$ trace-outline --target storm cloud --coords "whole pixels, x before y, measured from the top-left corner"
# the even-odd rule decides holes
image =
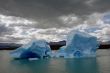
[[[28,17],[26,16],[35,17],[46,18],[48,17],[46,16],[50,16],[48,18],[50,17],[56,17],[62,15],[70,14],[73,13],[79,15],[90,14],[94,12],[104,12],[110,10],[109,6],[110,6],[109,4],[110,2],[109,0],[1,0],[0,3],[0,8],[1,8],[10,12],[20,15],[20,14],[25,16]]]
[[[98,13],[102,13],[106,12],[110,10],[110,1],[108,0],[0,0],[0,8],[2,13],[10,15],[25,17],[34,19],[35,20],[40,22],[38,26],[36,27],[39,28],[48,28],[55,27],[59,28],[62,27],[67,27],[67,25],[63,25],[65,24],[61,22],[58,18],[58,17],[63,16],[67,16],[73,14],[80,18],[85,19],[87,19],[87,15],[91,15],[90,14],[98,12]],[[73,24],[76,25],[78,24]]]
[[[52,40],[59,40],[65,37],[70,30],[74,29],[82,29],[84,26],[84,29],[86,24],[92,26],[94,26],[101,23],[102,25],[101,21],[104,22],[100,19],[107,13],[110,14],[110,0],[0,0],[0,38],[1,42],[6,41],[10,41],[15,42],[19,41],[22,42],[29,41],[29,40],[34,38],[37,37],[36,39],[40,39],[40,38]],[[105,23],[102,24],[105,25]],[[82,25],[84,25],[83,27],[82,27]],[[78,27],[81,27],[81,28]],[[108,32],[108,29],[107,30]]]

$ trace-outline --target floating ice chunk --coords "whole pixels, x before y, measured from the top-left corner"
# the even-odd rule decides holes
[[[99,45],[99,44],[96,37],[92,36],[87,33],[78,31],[72,31],[72,33],[71,31],[67,37],[67,43],[65,47],[66,48],[61,48],[58,53],[57,55],[62,56],[63,54],[64,58],[69,58],[78,57],[76,58],[85,57],[92,57],[96,56],[96,51]]]
[[[29,58],[30,61],[37,60],[39,59],[37,58]]]
[[[48,51],[49,52],[51,52],[50,46],[48,44],[45,40],[34,40],[30,42],[29,43],[22,46],[11,52],[11,56],[14,58],[42,58],[50,56],[49,55]]]

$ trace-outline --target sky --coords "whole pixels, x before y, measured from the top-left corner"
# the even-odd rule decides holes
[[[44,39],[48,41],[56,41],[65,40],[66,38],[66,37],[71,30],[77,30],[89,33],[90,34],[97,37],[100,41],[107,42],[105,41],[110,41],[110,18],[110,0],[0,0],[0,42],[5,43],[25,43],[31,40],[36,39]]]

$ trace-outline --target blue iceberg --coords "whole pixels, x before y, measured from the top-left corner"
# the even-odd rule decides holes
[[[44,40],[34,40],[30,42],[29,43],[22,46],[18,48],[10,53],[13,58],[34,58],[43,59],[41,58],[49,57],[49,56],[51,52],[51,50],[49,44]]]
[[[99,45],[99,44],[96,37],[93,36],[88,34],[88,33],[77,31],[72,31],[72,33],[71,31],[67,37],[67,42],[66,40],[67,43],[65,47],[61,47],[60,50],[57,51],[58,54],[56,55],[57,57],[64,56],[64,58],[73,58],[88,57],[95,57],[96,55],[96,51]]]
[[[64,46],[62,47],[56,52],[54,56],[57,58],[62,57],[67,58],[67,54],[65,48],[67,46]]]

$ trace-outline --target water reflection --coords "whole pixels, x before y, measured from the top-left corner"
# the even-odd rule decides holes
[[[11,67],[13,67],[13,71],[15,71],[13,73],[15,72],[20,73],[37,73],[35,72],[40,73],[48,72],[48,62],[50,62],[46,59],[44,60],[37,60],[33,61],[25,60],[12,60],[10,64]]]
[[[102,50],[98,52],[98,55],[100,55],[95,58],[86,58],[74,59],[76,58],[71,59],[57,58],[46,59],[40,60],[28,61],[30,60],[12,60],[12,58],[10,58],[9,53],[8,55],[9,51],[1,51],[0,54],[0,60],[1,58],[0,67],[0,73],[110,73],[110,50],[105,50],[107,51]]]
[[[46,73],[68,73],[66,70],[65,59],[63,58],[52,58],[54,59],[50,59],[49,62],[48,67],[49,71]]]
[[[35,61],[23,60],[16,60],[18,61],[13,60],[11,63],[11,64],[13,67],[15,71],[19,73],[20,71],[30,73],[37,73],[35,72],[40,73],[45,73],[43,72],[48,73],[100,73],[99,70],[99,66],[96,58],[86,58],[82,59],[84,58],[78,59],[67,59],[60,58],[56,59],[51,59],[39,60]]]
[[[99,70],[99,66],[96,58],[82,58],[80,59],[70,59],[66,60],[66,69],[68,73],[100,73]]]

